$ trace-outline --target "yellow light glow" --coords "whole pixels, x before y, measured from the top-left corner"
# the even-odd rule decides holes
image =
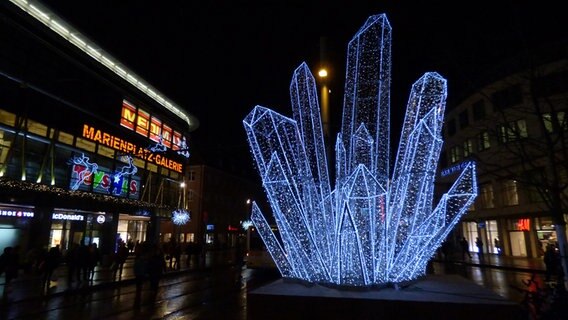
[[[318,75],[319,77],[324,78],[328,76],[328,73],[326,69],[323,68],[319,70]]]

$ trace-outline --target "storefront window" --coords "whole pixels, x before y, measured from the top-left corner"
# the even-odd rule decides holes
[[[141,243],[146,240],[146,234],[147,226],[149,221],[149,217],[133,216],[125,214],[120,214],[117,231],[118,235],[126,244],[130,241],[135,243],[138,241]]]
[[[498,225],[496,220],[487,220],[486,223],[488,243],[488,248],[490,253],[499,254],[500,254],[501,242],[498,233]]]
[[[469,246],[469,251],[475,252],[479,252],[476,246],[475,245],[475,241],[478,236],[477,226],[477,222],[465,222],[462,224],[463,228],[463,232],[464,236],[468,242]]]
[[[528,256],[527,239],[528,235],[528,231],[530,231],[532,227],[532,222],[530,218],[520,218],[518,219],[511,219],[507,220],[507,225],[509,232],[509,238],[511,249],[511,254],[514,256],[521,256],[525,257]]]
[[[552,222],[552,217],[541,217],[535,219],[535,227],[537,232],[537,236],[540,246],[539,251],[539,255],[543,255],[546,248],[548,244],[557,245],[557,238],[554,224]]]

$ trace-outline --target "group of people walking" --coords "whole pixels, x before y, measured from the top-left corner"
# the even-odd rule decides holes
[[[5,274],[6,288],[10,288],[11,281],[18,277],[19,270],[23,270],[27,274],[34,274],[41,281],[44,293],[50,288],[53,281],[57,281],[59,276],[66,277],[68,289],[80,286],[85,287],[90,285],[95,278],[95,271],[98,265],[104,268],[101,272],[111,272],[113,281],[121,280],[124,273],[124,265],[129,257],[133,258],[133,272],[137,287],[137,294],[141,292],[144,282],[149,281],[151,292],[156,292],[161,278],[168,269],[179,270],[183,253],[187,254],[186,267],[193,265],[199,268],[205,264],[205,251],[201,243],[191,242],[185,245],[172,240],[163,244],[145,241],[134,246],[121,240],[116,251],[104,257],[96,243],[87,244],[83,241],[71,244],[67,251],[62,251],[59,245],[52,247],[48,250],[42,249],[32,249],[26,255],[25,259],[20,259],[18,247],[6,247],[0,258],[0,275]],[[66,265],[67,272],[63,274],[56,272],[61,265]]]

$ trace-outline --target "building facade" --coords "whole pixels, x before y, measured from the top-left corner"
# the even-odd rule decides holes
[[[259,182],[241,176],[209,165],[189,165],[187,203],[195,223],[188,233],[180,232],[171,222],[162,235],[163,239],[169,239],[173,234],[178,233],[180,243],[195,241],[203,241],[208,248],[219,249],[234,248],[239,242],[244,240],[245,232],[241,224],[250,218],[253,200],[264,210],[268,210],[263,191]],[[195,235],[202,235],[202,238],[195,238]]]
[[[0,128],[0,247],[19,246],[21,255],[33,248],[47,248],[58,245],[64,251],[76,242],[97,243],[104,254],[114,251],[119,241],[160,241],[174,211],[181,217],[180,233],[193,233],[197,228],[183,217],[190,212],[185,183],[189,177],[189,134],[198,127],[197,119],[165,96],[59,17],[35,1],[11,0],[0,4]]]
[[[557,227],[567,219],[566,207],[568,196],[567,154],[568,150],[568,65],[566,44],[546,50],[547,56],[535,59],[540,63],[529,69],[519,59],[503,65],[505,70],[487,84],[462,99],[447,112],[444,133],[445,148],[440,161],[440,177],[441,189],[449,187],[465,162],[472,161],[477,162],[478,176],[478,196],[475,203],[462,219],[456,238],[464,236],[469,241],[470,251],[479,252],[475,242],[479,237],[484,253],[523,257],[541,257],[548,244],[558,245]]]

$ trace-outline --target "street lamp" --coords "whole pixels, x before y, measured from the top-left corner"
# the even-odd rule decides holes
[[[252,207],[252,202],[253,200],[249,198],[249,199],[246,200],[246,206],[247,204],[246,211],[246,215],[248,220],[250,220],[251,213]]]
[[[319,70],[318,73],[320,88],[321,115],[322,127],[326,149],[326,153],[328,164],[331,159],[331,151],[329,142],[330,138],[330,95],[331,91],[328,86],[330,73],[322,61],[322,65]]]

